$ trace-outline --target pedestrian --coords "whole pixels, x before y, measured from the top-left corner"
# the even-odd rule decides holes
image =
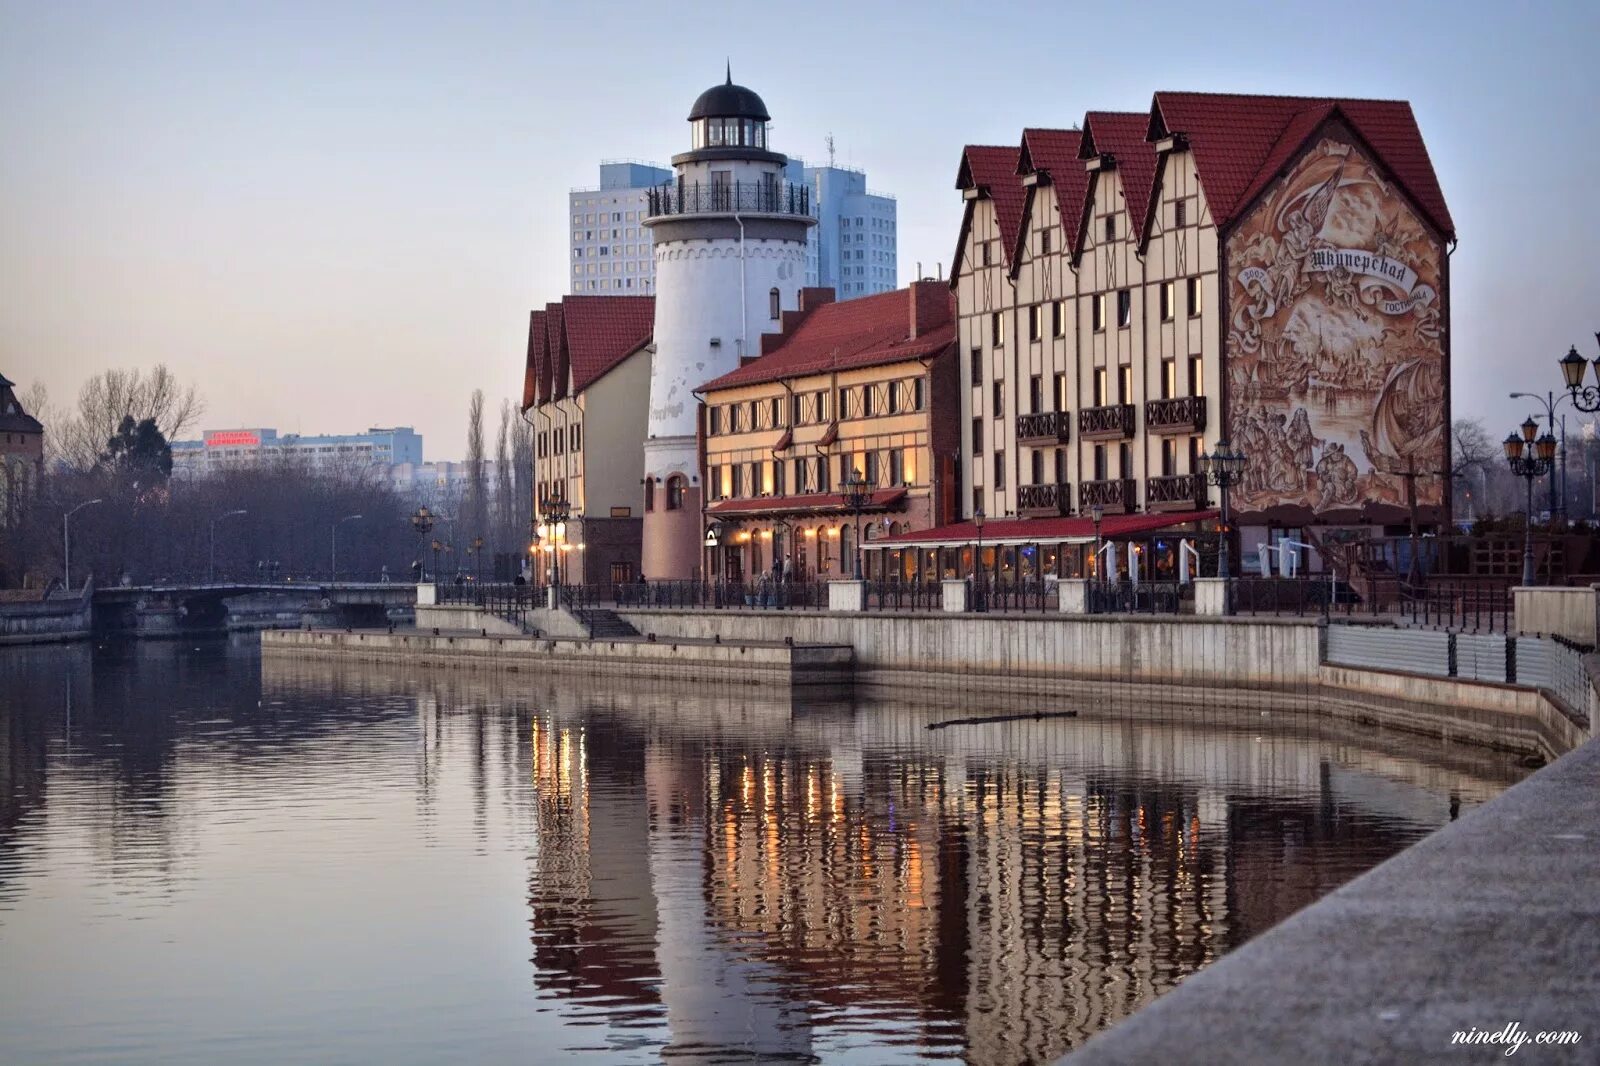
[[[381,567],[380,576],[380,583],[390,583],[391,579],[386,563]]]

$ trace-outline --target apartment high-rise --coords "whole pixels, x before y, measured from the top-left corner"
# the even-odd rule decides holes
[[[784,167],[784,181],[809,187],[812,210],[818,222],[808,236],[805,286],[833,288],[841,301],[897,288],[897,205],[893,196],[868,190],[865,171],[836,165],[810,167],[791,158]],[[570,291],[575,294],[651,295],[655,293],[653,247],[650,231],[642,225],[649,190],[673,181],[672,169],[634,161],[601,162],[599,186],[574,189],[569,194]]]

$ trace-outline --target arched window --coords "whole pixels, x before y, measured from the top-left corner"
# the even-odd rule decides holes
[[[651,512],[654,508],[654,500],[655,492],[654,490],[655,478],[648,476],[644,480],[644,507],[646,512]]]
[[[780,294],[778,289],[775,287],[769,291],[769,310],[770,318],[775,321],[780,319],[781,312],[780,301]]]
[[[683,508],[684,480],[681,475],[672,475],[666,481],[666,510],[678,510]]]

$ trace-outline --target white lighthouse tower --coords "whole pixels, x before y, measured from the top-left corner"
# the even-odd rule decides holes
[[[716,498],[699,483],[696,387],[738,367],[742,358],[759,355],[761,333],[778,330],[781,310],[796,310],[805,275],[807,228],[813,224],[806,187],[785,182],[786,157],[767,148],[767,108],[757,93],[731,82],[731,69],[726,82],[701,93],[689,113],[693,150],[673,157],[675,180],[650,192],[647,225],[653,230],[655,265],[654,343],[644,473],[648,483],[642,533],[642,566],[645,576],[662,579],[695,577],[702,550],[701,505]]]

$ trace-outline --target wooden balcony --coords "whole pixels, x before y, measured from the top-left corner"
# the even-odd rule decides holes
[[[1114,479],[1098,481],[1087,481],[1080,484],[1079,514],[1087,514],[1094,505],[1099,504],[1108,514],[1133,513],[1137,508],[1137,482],[1133,479]]]
[[[1146,509],[1150,511],[1184,511],[1205,509],[1207,501],[1207,483],[1203,476],[1196,474],[1154,477],[1149,478],[1146,485]]]
[[[1080,438],[1086,440],[1126,439],[1134,436],[1136,428],[1136,407],[1131,404],[1116,404],[1105,406],[1082,409],[1079,414],[1079,428]]]
[[[1069,412],[1040,412],[1017,416],[1016,435],[1019,443],[1034,445],[1067,443],[1070,437],[1070,426],[1071,420]]]
[[[1148,432],[1154,434],[1196,433],[1203,432],[1206,426],[1207,402],[1203,395],[1148,401],[1145,407],[1145,423]]]
[[[1024,517],[1057,517],[1069,515],[1071,508],[1071,487],[1069,483],[1031,484],[1020,486],[1018,490],[1018,514]]]

